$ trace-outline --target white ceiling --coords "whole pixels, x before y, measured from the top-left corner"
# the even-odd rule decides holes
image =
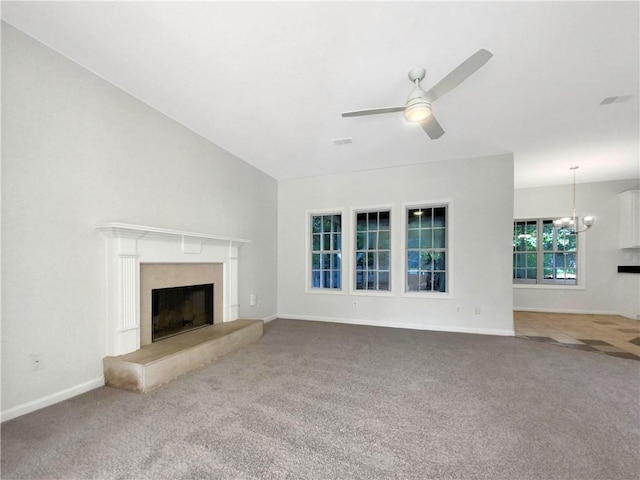
[[[571,183],[570,166],[579,165],[578,182],[587,182],[640,177],[639,127],[640,2],[540,2],[482,2],[460,3],[428,2],[158,2],[3,2],[1,18],[277,179],[328,174],[510,152],[515,154],[515,187]],[[406,75],[411,66],[427,67],[426,90],[479,48],[489,49],[495,56],[479,71],[434,104],[434,112],[446,132],[439,140],[430,140],[418,125],[406,122],[401,113],[342,119],[341,111],[402,105],[412,86]],[[635,95],[627,102],[600,106],[606,96]],[[352,136],[353,144],[336,146],[332,140]]]

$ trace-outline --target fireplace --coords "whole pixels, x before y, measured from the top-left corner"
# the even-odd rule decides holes
[[[200,328],[204,326],[213,324],[213,300],[214,284],[203,284],[165,288],[152,289],[152,342]]]
[[[211,322],[220,323],[237,319],[239,310],[238,287],[238,262],[239,248],[251,241],[244,239],[112,222],[95,226],[106,237],[107,289],[107,355],[116,356],[133,352],[152,342],[153,331],[152,290],[157,289],[213,284]]]

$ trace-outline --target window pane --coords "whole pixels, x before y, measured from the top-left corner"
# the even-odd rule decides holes
[[[331,257],[331,268],[337,270],[339,270],[341,266],[341,262],[340,255],[336,254],[332,254]]]
[[[377,248],[377,233],[375,232],[369,232],[368,235],[368,248],[369,250],[373,250]]]
[[[321,217],[319,216],[313,216],[312,219],[312,225],[313,233],[320,233],[321,231]]]
[[[444,227],[445,225],[445,209],[444,207],[441,207],[433,209],[433,226],[436,227]]]
[[[378,248],[381,249],[388,249],[390,248],[389,235],[390,231],[380,231],[378,235]]]
[[[433,290],[436,291],[442,292],[446,292],[446,273],[444,272],[435,272],[433,278]]]
[[[417,271],[419,264],[419,253],[418,251],[412,250],[413,251],[408,251],[407,256],[407,264],[408,270],[412,273],[414,273],[410,271]]]
[[[341,248],[341,234],[339,233],[334,233],[333,236],[333,242],[332,249],[335,250],[340,250]]]
[[[378,216],[377,212],[370,212],[368,215],[368,229],[371,230],[377,230],[378,228],[378,222],[377,218]]]
[[[320,254],[313,254],[312,257],[312,268],[315,269],[319,269],[320,267]]]
[[[366,242],[367,234],[365,233],[358,233],[356,237],[356,249],[358,250],[362,250],[366,249]]]
[[[420,270],[429,270],[433,269],[433,258],[431,253],[429,252],[421,252],[420,257]]]
[[[335,271],[335,269],[332,273],[332,288],[341,288],[341,278],[340,271]]]
[[[533,268],[537,267],[537,254],[533,253],[535,254],[528,254],[526,255],[527,259],[526,261],[527,263],[527,267],[529,268]]]
[[[440,270],[445,271],[446,269],[446,264],[445,260],[446,254],[445,252],[435,252],[433,255],[433,266],[434,270]]]
[[[361,252],[357,252],[356,255],[356,270],[363,270],[365,266],[365,261],[364,256],[365,254]]]
[[[332,231],[337,232],[341,232],[341,216],[339,215],[333,215],[333,222]]]
[[[390,212],[386,211],[388,212],[380,212],[379,215],[379,229],[382,230],[389,230],[389,225],[390,225],[389,221],[390,217]]]
[[[367,268],[368,270],[372,270],[376,269],[377,262],[376,261],[376,254],[374,253],[367,253]]]
[[[420,216],[422,215],[422,211],[419,209],[408,209],[407,212],[407,222],[408,228],[419,228],[420,224]]]
[[[326,233],[322,235],[322,250],[331,250],[331,235],[330,233]]]
[[[381,270],[389,270],[390,268],[389,257],[389,253],[387,252],[379,252],[378,255],[378,268]]]
[[[312,244],[312,249],[313,251],[317,251],[321,249],[320,245],[321,243],[321,239],[319,234],[315,234],[313,235]]]
[[[369,272],[367,276],[367,289],[374,290],[378,289],[377,288],[377,281],[375,272]]]
[[[390,273],[388,272],[380,272],[378,278],[378,288],[381,290],[390,290]]]
[[[323,287],[326,288],[331,288],[331,270],[324,270],[322,271],[323,277]]]
[[[319,288],[321,287],[320,282],[320,271],[318,270],[313,270],[312,273],[312,286],[315,288]]]
[[[447,231],[443,228],[438,228],[433,230],[434,237],[433,238],[433,248],[444,248],[446,247],[445,238],[445,231]]]
[[[420,232],[420,248],[432,248],[433,244],[432,239],[432,229],[421,229]]]
[[[543,240],[542,238],[543,245],[542,247],[544,251],[548,251],[553,250],[553,244],[554,232],[555,230],[552,221],[544,221],[543,224]]]
[[[433,209],[429,208],[426,208],[421,210],[422,211],[422,215],[420,215],[420,226],[423,228],[431,228],[433,225],[433,218],[432,220],[433,213]]]
[[[408,234],[408,248],[418,248],[420,245],[419,241],[420,239],[420,231],[418,230],[409,230],[407,236]]]
[[[365,231],[367,227],[366,215],[368,214],[364,213],[359,213],[357,214],[356,225],[356,229],[358,232]]]

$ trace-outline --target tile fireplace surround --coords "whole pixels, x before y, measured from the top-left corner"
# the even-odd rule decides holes
[[[222,321],[226,322],[238,319],[238,258],[239,248],[250,240],[113,222],[94,226],[106,237],[107,295],[107,356],[118,356],[139,350],[141,333],[140,323],[140,265],[145,263],[182,264],[221,264],[223,289]]]

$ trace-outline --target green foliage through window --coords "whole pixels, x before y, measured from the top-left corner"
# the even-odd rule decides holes
[[[577,235],[571,233],[569,229],[555,228],[551,219],[536,219],[532,220],[514,220],[513,239],[513,283],[531,283],[564,284],[573,285],[577,284],[577,262],[578,240]]]

